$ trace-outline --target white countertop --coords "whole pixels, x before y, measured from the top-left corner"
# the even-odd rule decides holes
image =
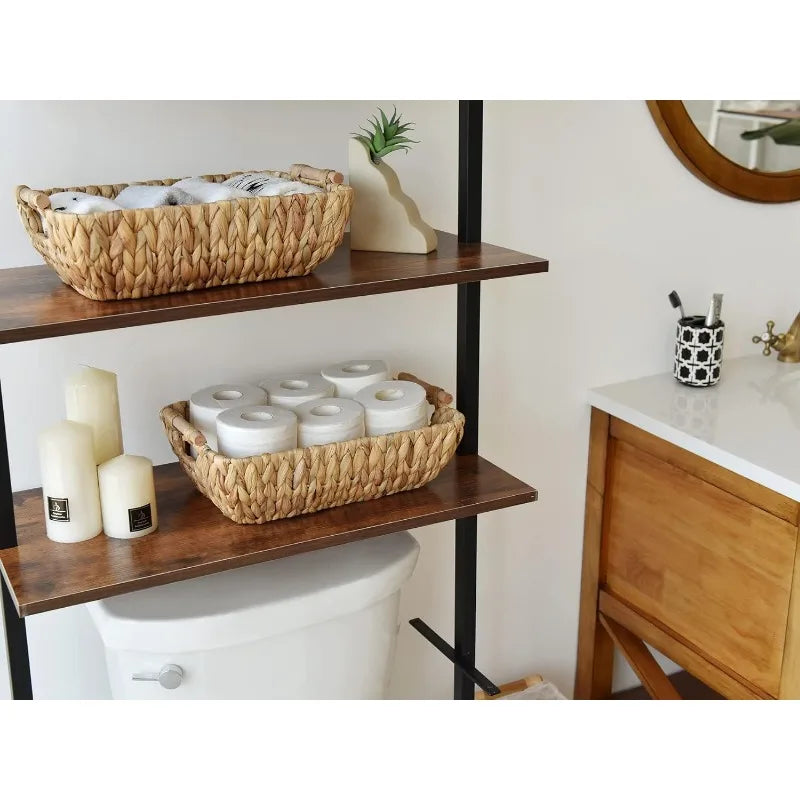
[[[589,401],[591,405],[673,444],[800,502],[800,364],[779,363],[775,356],[755,355],[723,361],[720,383],[711,388],[693,388],[678,383],[670,372],[589,390]]]

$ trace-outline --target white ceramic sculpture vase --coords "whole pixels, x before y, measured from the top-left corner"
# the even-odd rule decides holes
[[[429,253],[437,248],[437,233],[422,220],[415,202],[404,193],[397,175],[394,170],[383,162],[373,163],[367,146],[355,139],[349,139],[349,182],[354,190],[354,203],[350,220],[351,249],[407,253]]]

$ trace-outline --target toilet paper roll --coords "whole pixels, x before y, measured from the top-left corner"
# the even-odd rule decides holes
[[[310,373],[296,373],[268,377],[258,384],[267,392],[269,405],[292,409],[302,404],[321,398],[334,396],[334,385],[318,374]]]
[[[424,427],[428,425],[428,419],[425,414],[417,419],[405,425],[388,424],[384,425],[375,422],[371,422],[366,432],[368,436],[377,436],[406,431],[416,430]]]
[[[217,438],[220,453],[229,457],[240,458],[268,453],[280,452],[297,448],[297,416],[290,410],[268,405],[253,405],[225,410],[216,417]]]
[[[267,400],[266,393],[261,387],[243,383],[241,384],[222,384],[210,386],[195,392],[190,399],[190,422],[203,433],[210,447],[214,450],[218,450],[216,431],[216,419],[219,414],[227,409],[252,405],[265,404]]]
[[[397,431],[417,429],[425,424],[428,410],[425,391],[419,384],[408,381],[382,381],[359,390],[354,399],[365,408],[365,423],[367,435],[381,435]]]
[[[388,366],[384,360],[352,360],[338,363],[325,368],[321,372],[322,377],[335,386],[335,397],[354,398],[357,392],[365,387],[378,382],[387,380],[390,376]]]
[[[298,446],[303,447],[326,444],[359,438],[365,436],[365,414],[363,406],[351,399],[326,397],[304,403],[294,409],[298,419]]]

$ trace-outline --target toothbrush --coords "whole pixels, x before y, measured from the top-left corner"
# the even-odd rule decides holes
[[[681,318],[685,318],[686,316],[681,300],[677,292],[673,290],[668,296],[668,298],[673,308],[680,309]]]

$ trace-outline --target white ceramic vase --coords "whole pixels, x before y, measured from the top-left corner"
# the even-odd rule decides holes
[[[361,142],[355,139],[349,139],[349,182],[354,190],[354,203],[350,220],[351,249],[409,253],[428,253],[437,248],[437,233],[424,222],[414,201],[404,193],[397,175],[392,168],[382,162],[376,164],[371,159],[368,148]]]

